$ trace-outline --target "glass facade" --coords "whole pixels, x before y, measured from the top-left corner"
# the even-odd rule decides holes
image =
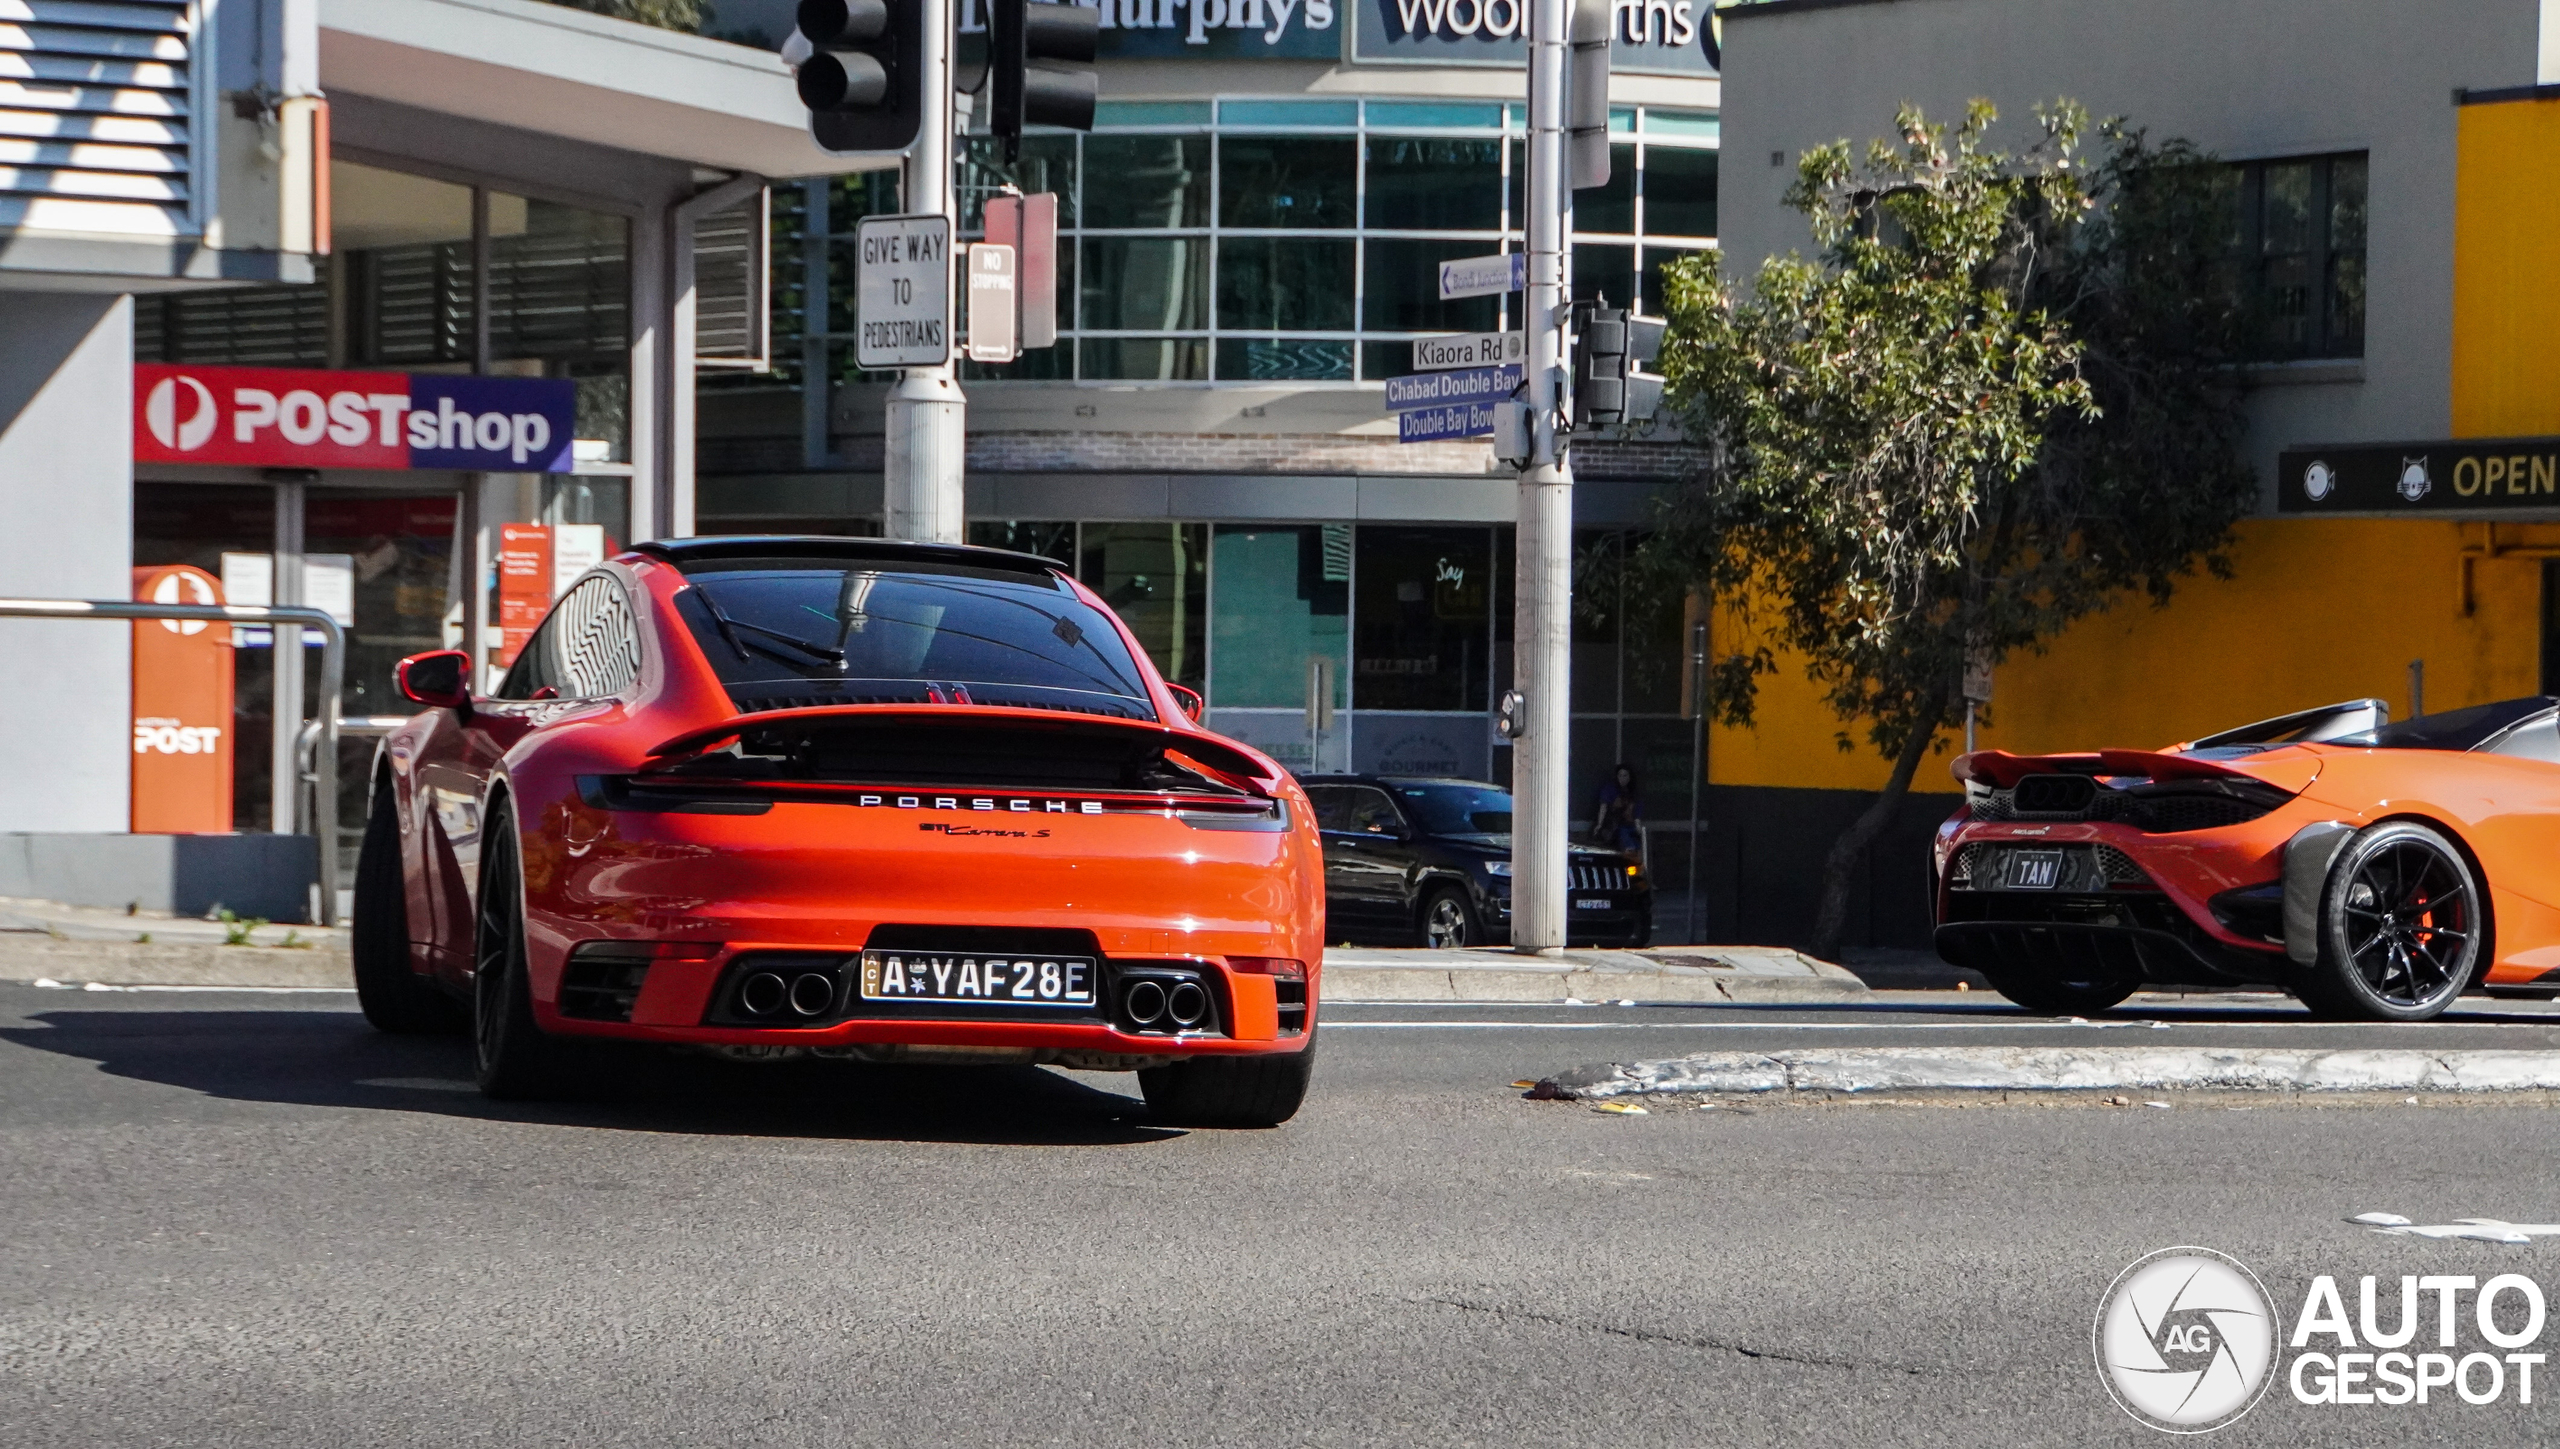
[[[1408,371],[1413,336],[1516,325],[1516,298],[1438,299],[1437,262],[1521,249],[1525,242],[1520,202],[1525,116],[1497,102],[1231,98],[1214,101],[1104,102],[1091,135],[1032,134],[1009,166],[990,137],[968,137],[956,166],[965,238],[986,199],[1009,185],[1060,196],[1060,345],[1000,366],[962,363],[964,379],[1225,382],[1374,380]],[[1658,309],[1662,264],[1715,243],[1718,129],[1711,113],[1632,107],[1613,114],[1612,183],[1576,196],[1575,295]],[[826,320],[819,325],[805,280],[776,287],[777,355],[796,361],[816,324],[832,376],[852,379],[853,227],[861,215],[897,210],[895,179],[876,174],[816,184],[825,189]],[[803,270],[817,213],[805,196],[776,195],[776,277]]]
[[[1069,565],[1123,617],[1167,678],[1202,691],[1211,727],[1253,743],[1295,770],[1363,770],[1509,781],[1509,752],[1492,733],[1491,712],[1510,672],[1512,531],[1509,526],[974,520],[968,542],[1040,554]],[[1690,728],[1680,716],[1678,614],[1636,608],[1626,596],[1624,561],[1635,535],[1609,528],[1577,533],[1573,765],[1575,819],[1584,818],[1616,763],[1636,767],[1652,811],[1685,811]],[[1321,689],[1331,716],[1308,708]]]

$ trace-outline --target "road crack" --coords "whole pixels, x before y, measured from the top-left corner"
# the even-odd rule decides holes
[[[1929,1375],[1937,1371],[1921,1366],[1819,1358],[1754,1348],[1740,1343],[1670,1333],[1449,1298],[1427,1297],[1408,1301],[1487,1315],[1507,1321],[1519,1321],[1649,1343],[1659,1343],[1705,1351],[1734,1354],[1751,1360],[1855,1371],[1879,1371],[1914,1376]]]

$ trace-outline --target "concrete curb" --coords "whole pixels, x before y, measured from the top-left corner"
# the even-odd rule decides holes
[[[1568,951],[1553,957],[1532,957],[1496,950],[1330,949],[1325,954],[1324,993],[1327,1000],[1369,1002],[1454,1002],[1544,1004],[1567,1000],[1672,1003],[1760,1002],[1853,1004],[1870,993],[1865,983],[1845,969],[1780,947],[1681,947],[1634,951]]]
[[[330,942],[305,949],[210,944],[202,942],[149,942],[60,939],[39,934],[12,932],[0,935],[0,980],[25,982],[46,979],[65,982],[122,985],[161,985],[352,988],[351,958],[344,947]]]
[[[1680,1093],[1867,1092],[1882,1090],[2205,1090],[2486,1092],[2560,1089],[2560,1051],[2285,1050],[2109,1048],[1931,1048],[1709,1053],[1661,1061],[1592,1065],[1561,1072],[1541,1082],[1533,1095],[1581,1099]]]

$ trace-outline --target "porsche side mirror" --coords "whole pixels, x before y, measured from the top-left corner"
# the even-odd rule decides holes
[[[1167,687],[1175,696],[1177,703],[1185,717],[1194,723],[1200,722],[1205,709],[1205,699],[1200,693],[1185,686],[1169,683]]]
[[[471,703],[468,685],[470,658],[464,651],[446,650],[418,654],[402,660],[396,665],[395,682],[399,693],[408,700],[429,707],[467,709]]]

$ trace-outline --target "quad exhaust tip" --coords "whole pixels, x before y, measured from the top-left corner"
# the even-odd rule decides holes
[[[741,983],[738,1000],[741,1009],[749,1015],[771,1015],[782,1008],[789,994],[789,989],[781,976],[771,972],[757,972],[749,976]]]
[[[798,975],[790,984],[788,1000],[793,1011],[803,1017],[815,1017],[826,1013],[834,1004],[837,983],[830,976],[815,971]]]
[[[1124,1000],[1128,1015],[1132,1022],[1141,1027],[1152,1025],[1165,1018],[1169,1006],[1168,994],[1161,984],[1152,980],[1139,980],[1128,988]]]

